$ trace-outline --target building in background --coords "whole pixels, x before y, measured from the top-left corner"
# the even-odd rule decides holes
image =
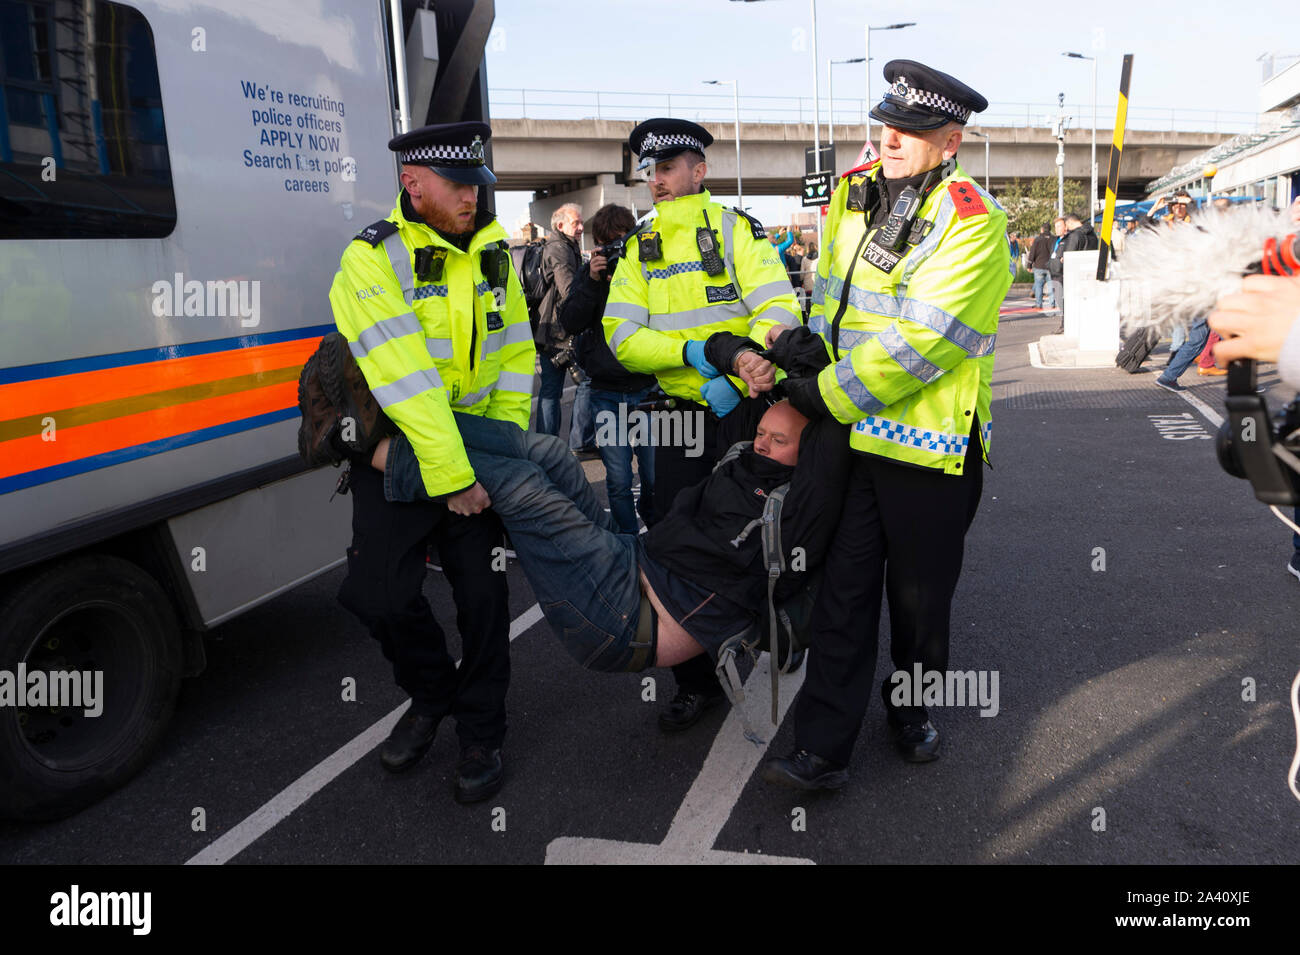
[[[1196,198],[1209,194],[1258,198],[1280,209],[1300,195],[1300,56],[1293,55],[1284,57],[1268,54],[1261,58],[1263,73],[1259,89],[1260,131],[1239,135],[1198,155],[1148,186],[1148,195],[1154,197],[1184,187]]]

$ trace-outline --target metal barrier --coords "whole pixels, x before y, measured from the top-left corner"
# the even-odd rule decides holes
[[[730,94],[692,93],[657,93],[625,91],[492,88],[489,93],[491,115],[498,118],[639,120],[654,115],[671,115],[703,122],[732,122],[737,114]],[[1258,129],[1258,116],[1255,112],[1131,106],[1128,116],[1129,129],[1210,132],[1249,132]],[[812,97],[744,95],[739,97],[741,122],[755,123],[811,123],[814,113]],[[1051,127],[1059,111],[1056,103],[994,102],[971,124],[981,127]],[[863,124],[866,116],[865,99],[847,97],[834,100],[834,124]],[[1092,115],[1091,103],[1065,105],[1066,116],[1074,118],[1067,128],[1090,129],[1081,118]],[[829,121],[824,102],[819,121]]]

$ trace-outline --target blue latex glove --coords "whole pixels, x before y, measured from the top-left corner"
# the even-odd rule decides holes
[[[737,407],[740,401],[740,396],[735,389],[725,377],[719,376],[708,381],[701,389],[702,395],[710,408],[718,418],[722,418]]]
[[[717,378],[720,373],[718,369],[709,362],[705,355],[705,342],[701,340],[690,340],[684,348],[684,353],[687,363],[705,377],[712,379]]]

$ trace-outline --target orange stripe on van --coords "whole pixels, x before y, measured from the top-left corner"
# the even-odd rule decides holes
[[[37,434],[0,443],[0,478],[44,468],[291,407],[297,405],[297,385],[296,380],[148,411],[85,425],[56,429],[54,441],[47,441]],[[289,446],[281,450],[286,454],[295,449]],[[317,343],[311,340],[308,355]],[[5,394],[7,386],[0,389],[0,398]],[[158,363],[143,367],[152,369]]]
[[[224,351],[0,385],[0,412],[6,420],[34,415],[53,415],[88,404],[96,404],[174,389],[179,387],[294,366],[301,367],[319,344],[319,338],[303,339]],[[145,440],[163,436],[154,434]]]

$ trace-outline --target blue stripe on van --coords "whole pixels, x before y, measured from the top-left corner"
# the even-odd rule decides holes
[[[211,427],[42,469],[0,479],[0,495],[137,459],[299,417],[297,406]]]
[[[0,369],[0,385],[98,370],[212,353],[240,348],[252,347],[324,335],[336,329],[334,324],[326,324],[282,331],[133,351]]]

